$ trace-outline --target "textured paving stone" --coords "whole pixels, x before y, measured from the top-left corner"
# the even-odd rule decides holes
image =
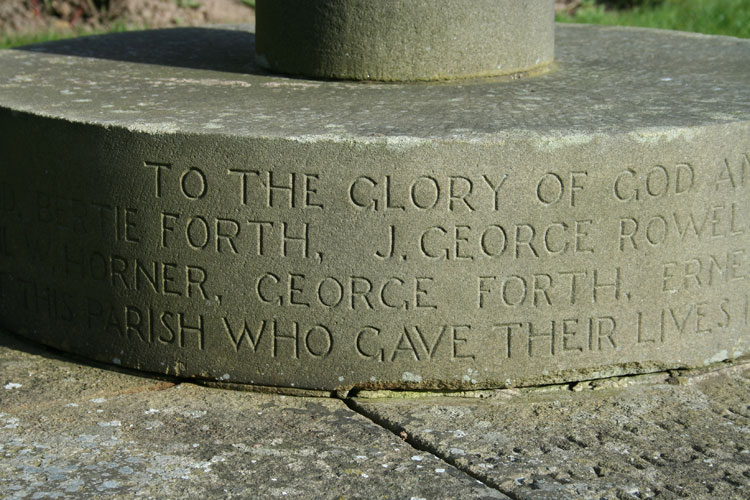
[[[5,498],[393,498],[507,498],[430,454],[415,450],[394,435],[347,408],[340,400],[317,398],[299,398],[212,389],[188,384],[175,385],[75,364],[47,356],[4,335],[0,339],[0,497]]]
[[[436,498],[542,498],[746,498],[750,480],[750,368],[745,365],[686,377],[660,374],[533,390],[486,391],[478,398],[445,398],[357,399],[352,412],[342,401],[227,391],[134,376],[71,362],[2,334],[0,347],[0,498],[86,497],[115,498],[211,497]],[[406,443],[385,428],[402,433]]]
[[[99,398],[166,388],[174,385],[172,382],[95,368],[63,358],[50,351],[12,336],[0,330],[0,411],[45,411],[50,408],[56,408],[68,403],[75,403]]]
[[[368,413],[391,427],[409,433],[409,439],[483,478],[514,498],[748,498],[750,490],[750,368],[746,366],[689,378],[650,377],[651,383],[623,387],[625,381],[576,385],[572,390],[562,389],[526,392],[499,391],[484,399],[359,400],[358,404]]]

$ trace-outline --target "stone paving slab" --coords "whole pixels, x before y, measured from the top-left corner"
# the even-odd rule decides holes
[[[365,413],[395,431],[408,433],[410,442],[430,450],[514,498],[520,499],[561,498],[749,498],[750,492],[750,364],[688,377],[663,374],[533,390],[487,392],[487,399],[359,399],[356,404]],[[634,385],[628,381],[640,379],[642,383]]]
[[[345,400],[274,395],[216,389],[99,368],[63,358],[7,334],[0,334],[0,498],[168,498],[206,496],[213,498],[513,498],[517,499],[748,498],[750,479],[750,364],[741,364],[698,372],[664,373],[540,388],[462,393],[464,397],[424,397],[419,393],[361,392],[356,398]]]
[[[36,411],[41,413],[71,403],[119,395],[164,389],[173,386],[174,382],[103,369],[96,369],[58,356],[51,351],[38,347],[0,331],[0,383],[5,388],[0,390],[0,411]]]
[[[0,333],[0,498],[445,498],[508,498],[432,455],[414,449],[387,430],[349,409],[342,401],[334,399],[291,397],[214,389],[188,384],[176,384],[72,363]]]

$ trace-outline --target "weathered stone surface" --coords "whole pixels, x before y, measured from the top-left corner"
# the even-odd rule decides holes
[[[72,40],[0,53],[0,316],[5,326],[22,335],[105,362],[156,372],[237,382],[331,390],[358,387],[501,387],[576,380],[705,364],[735,358],[748,350],[750,135],[750,41],[646,30],[569,26],[557,28],[557,71],[536,78],[422,85],[321,82],[267,75],[251,62],[252,33],[222,29],[169,30]]]
[[[414,398],[419,393],[397,394],[410,399],[357,399],[353,405],[360,415],[337,400],[287,397],[210,389],[189,384],[173,384],[72,363],[5,334],[0,334],[0,498],[86,497],[109,498],[217,497],[260,498],[507,498],[656,498],[746,498],[750,482],[750,382],[747,364],[695,376],[657,374],[581,383],[569,389],[559,387],[530,390],[485,391],[482,398]],[[407,438],[403,441],[382,426]]]
[[[13,409],[22,409],[26,411],[42,411],[51,407],[58,408],[73,401],[85,401],[98,398],[142,392],[162,390],[175,384],[169,381],[98,369],[63,358],[42,347],[36,346],[4,332],[0,331],[0,384],[6,389],[0,392],[1,411]]]
[[[205,388],[187,384],[175,385],[67,362],[0,333],[0,497],[5,499],[44,498],[377,498],[385,494],[393,498],[508,498],[431,455],[413,449],[399,438],[352,411],[338,400],[273,396]]]
[[[504,75],[541,69],[552,61],[554,53],[554,0],[473,0],[469,6],[464,0],[319,0],[315,2],[304,0],[259,0],[256,7],[258,40],[256,51],[259,64],[276,72],[322,78],[393,81],[433,80]]]
[[[602,498],[747,498],[750,483],[750,366],[745,365],[695,377],[651,377],[645,384],[631,385],[630,379],[597,381],[566,388],[527,391],[509,390],[488,394],[486,399],[467,399],[451,401],[445,399],[358,400],[358,404],[368,415],[408,434],[413,441],[473,473],[487,483],[517,499]]]

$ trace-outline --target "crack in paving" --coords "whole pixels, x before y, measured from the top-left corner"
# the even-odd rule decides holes
[[[487,487],[505,495],[513,500],[520,500],[520,497],[513,492],[504,488],[494,480],[486,475],[480,474],[459,463],[452,457],[442,452],[427,441],[418,436],[408,434],[403,426],[399,424],[370,411],[358,404],[356,400],[350,397],[343,397],[339,395],[337,398],[343,402],[350,410],[366,418],[376,425],[392,433],[416,450],[423,452],[432,454],[447,464],[472,478]]]
[[[675,385],[690,384],[720,375],[738,375],[745,372],[750,366],[747,358],[733,362],[709,366],[703,368],[667,370],[649,373],[628,375],[596,379],[539,387],[516,388],[512,393],[508,392],[506,397],[521,396],[539,391],[546,392],[551,390],[577,392],[611,388],[623,389],[631,385],[641,385],[664,384]],[[448,453],[418,434],[410,435],[402,424],[360,404],[357,391],[340,391],[335,394],[350,410],[366,418],[373,423],[397,436],[414,449],[423,452],[431,454],[450,466],[474,479],[483,485],[514,500],[523,498],[518,492],[507,487],[507,483],[501,484],[499,480],[471,468],[470,464],[466,463]],[[476,398],[491,397],[491,389],[471,394],[467,392],[455,393],[429,393],[433,397],[465,397]],[[399,391],[382,391],[388,395],[373,397],[379,391],[371,391],[370,397],[365,397],[364,401],[372,402],[380,398],[387,400],[389,395],[397,397]],[[593,470],[598,477],[603,477],[600,470]]]
[[[693,382],[720,375],[739,374],[750,368],[750,357],[744,357],[699,368],[667,368],[659,370],[592,378],[559,383],[515,386],[469,390],[443,390],[388,389],[376,390],[355,388],[333,392],[331,396],[340,399],[358,398],[372,401],[380,399],[401,398],[406,394],[411,398],[455,398],[488,399],[502,395],[502,397],[513,397],[519,395],[557,391],[566,392],[576,392],[641,385],[652,385],[658,383],[676,384]]]

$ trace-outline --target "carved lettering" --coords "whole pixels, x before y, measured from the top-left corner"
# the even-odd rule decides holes
[[[514,308],[521,306],[541,307],[579,304],[583,302],[593,304],[612,303],[629,300],[629,295],[625,290],[623,271],[619,266],[613,269],[603,270],[596,269],[568,270],[551,273],[542,273],[478,276],[477,281],[477,305],[479,309],[503,307]]]
[[[500,207],[501,191],[508,177],[507,173],[502,175],[484,175],[477,177],[470,177],[463,175],[450,175],[444,176],[424,175],[406,179],[394,175],[376,176],[366,175],[360,176],[350,182],[347,189],[348,201],[355,209],[378,212],[391,211],[415,211],[420,212],[442,210],[453,213],[469,213],[477,211],[498,211]]]

